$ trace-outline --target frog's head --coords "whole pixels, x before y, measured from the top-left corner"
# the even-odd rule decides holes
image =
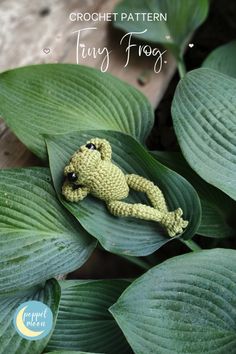
[[[100,162],[107,159],[107,154],[104,154],[104,148],[105,144],[106,146],[105,152],[109,146],[111,152],[110,144],[106,140],[102,139],[95,138],[90,140],[86,144],[81,146],[74,154],[71,158],[70,163],[66,166],[64,170],[64,174],[67,178],[69,182],[75,185],[81,185],[85,184],[87,180],[91,177],[94,172],[98,170]]]

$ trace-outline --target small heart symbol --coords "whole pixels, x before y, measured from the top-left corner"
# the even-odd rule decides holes
[[[191,42],[189,45],[190,48],[193,48],[194,46],[193,42],[192,44]]]
[[[44,48],[43,51],[45,54],[49,54],[50,52],[50,48]]]

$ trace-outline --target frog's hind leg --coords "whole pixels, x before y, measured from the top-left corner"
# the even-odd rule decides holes
[[[126,175],[126,179],[128,186],[136,191],[147,193],[146,194],[147,196],[154,208],[164,212],[168,212],[168,210],[166,202],[164,196],[162,192],[154,183],[147,179],[143,177],[133,174],[129,174],[131,175]]]
[[[144,192],[147,196],[151,203],[153,208],[140,204],[135,204],[140,206],[135,210],[137,215],[141,212],[141,213],[145,210],[145,214],[147,212],[149,216],[151,215],[153,217],[145,220],[152,220],[160,222],[160,224],[166,228],[169,235],[174,236],[177,234],[182,233],[184,228],[188,225],[188,221],[185,221],[182,217],[183,212],[181,208],[179,208],[174,211],[169,211],[163,194],[161,190],[152,182],[140,176],[134,174],[126,175],[126,180],[129,187],[139,192]],[[140,216],[134,216],[144,219],[141,214]],[[157,212],[152,211],[149,209],[154,209]],[[145,209],[144,208],[149,208]]]
[[[109,210],[113,215],[121,217],[133,217],[148,220],[160,222],[165,217],[165,213],[162,212],[149,206],[138,203],[132,204],[120,201],[110,201],[112,202],[107,202],[107,206]]]
[[[112,202],[107,202],[107,206],[110,212],[114,215],[120,217],[133,217],[145,220],[154,221],[159,222],[162,226],[166,228],[169,236],[174,236],[179,233],[181,233],[186,226],[187,226],[188,222],[182,219],[181,214],[182,216],[182,211],[180,208],[173,212],[164,212],[149,206],[140,203],[130,204],[125,202],[119,201],[110,201]]]

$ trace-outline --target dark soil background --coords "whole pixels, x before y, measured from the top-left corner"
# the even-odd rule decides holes
[[[188,71],[199,68],[204,60],[210,52],[219,46],[236,39],[236,0],[228,0],[223,2],[222,0],[212,0],[210,12],[207,20],[196,32],[191,41],[195,46],[188,49],[185,55],[185,62]],[[68,278],[100,278],[135,277],[143,273],[141,269],[122,258],[111,254],[103,250],[97,249],[84,266],[77,271],[69,275]],[[173,128],[170,109],[175,89],[179,81],[179,76],[177,71],[155,113],[156,118],[154,127],[148,141],[148,149],[153,150],[178,151],[179,147]],[[154,254],[145,258],[150,265],[154,265],[166,259],[189,251],[189,249],[178,241],[172,241],[164,246]],[[236,241],[231,239],[220,241],[214,239],[197,236],[197,243],[204,248],[220,247],[231,248],[236,248]]]

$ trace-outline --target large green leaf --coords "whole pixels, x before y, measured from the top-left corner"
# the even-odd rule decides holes
[[[64,350],[62,351],[55,351],[44,353],[47,354],[104,354],[102,353],[96,353],[76,351],[69,351],[71,350],[67,351],[68,350],[64,351]]]
[[[58,309],[60,298],[60,286],[54,278],[53,280],[47,281],[45,285],[35,287],[35,288],[12,294],[0,295],[0,354],[41,354],[46,346],[48,342],[52,332],[44,338],[39,340],[31,341],[24,339],[18,334],[13,325],[13,320],[14,314],[19,305],[27,301],[33,300],[42,302],[49,306],[52,312],[54,320],[54,325],[55,325]]]
[[[56,326],[47,348],[49,350],[57,350],[61,349],[68,350],[94,351],[99,353],[120,354],[132,353],[127,342],[120,329],[107,309],[115,302],[130,282],[123,280],[101,280],[97,281],[69,281],[61,282],[62,294],[57,322]]]
[[[151,42],[163,44],[163,45],[171,50],[177,58],[183,52],[186,42],[191,34],[205,19],[208,13],[208,0],[156,0],[124,0],[116,6],[114,11],[118,13],[114,26],[123,30],[128,33],[133,32],[141,32],[147,30],[145,33],[134,33],[134,36],[140,39]],[[167,21],[159,20],[143,20],[136,17],[135,13],[163,14],[163,15],[167,14]],[[134,14],[134,21],[129,18],[129,13]],[[121,17],[126,13],[128,18]]]
[[[236,54],[236,41],[231,42],[217,48],[212,52],[209,55],[203,63],[202,66],[204,67],[213,69],[222,73],[230,76],[236,78],[236,60],[235,62]]]
[[[112,144],[113,154],[113,161],[119,166],[128,174],[135,173],[151,180],[160,186],[167,200],[167,202],[171,210],[181,207],[184,212],[184,218],[189,220],[189,225],[183,235],[183,238],[191,238],[197,230],[201,215],[200,205],[198,197],[195,191],[189,183],[179,175],[160,164],[139,144],[132,137],[118,132],[106,131],[80,131],[74,133],[58,136],[52,136],[47,138],[47,143],[51,170],[56,191],[60,198],[63,179],[63,169],[68,162],[72,154],[83,144],[92,137],[99,137],[107,139]],[[63,204],[75,215],[86,230],[99,240],[105,249],[115,253],[136,256],[144,256],[152,253],[160,247],[170,239],[160,227],[158,223],[145,221],[133,218],[119,218],[115,217],[108,212],[104,202],[92,197],[88,197],[79,203],[70,203],[62,199]],[[131,202],[136,202],[147,203],[147,200],[142,193],[131,193],[129,200]]]
[[[62,274],[74,270],[82,265],[87,259],[96,245],[95,241],[83,230],[79,224],[61,205],[57,198],[51,183],[51,178],[48,169],[44,168],[33,168],[31,169],[23,169],[1,170],[0,173],[0,260],[0,292],[4,292],[31,286],[56,275]]]
[[[103,73],[97,70],[77,65],[63,64],[48,64],[31,66],[8,71],[0,74],[0,113],[13,131],[28,148],[43,159],[47,159],[45,144],[42,134],[51,134],[64,133],[81,129],[108,129],[127,132],[143,142],[153,125],[153,111],[147,100],[140,92],[111,75]]]
[[[154,353],[203,353],[216,354],[235,353],[236,343],[236,250],[214,249],[207,251],[201,251],[173,258],[153,268],[129,286],[110,310],[123,331],[135,354]]]
[[[225,192],[234,199],[236,199],[236,97],[236,79],[206,68],[201,68],[188,73],[186,77],[180,82],[176,90],[172,107],[172,113],[175,131],[184,156],[190,165],[204,180]]]
[[[201,223],[197,232],[199,234],[204,236],[222,238],[231,236],[235,234],[235,230],[229,226],[229,221],[236,213],[236,205],[234,201],[221,191],[205,182],[205,181],[194,172],[183,157],[181,153],[155,151],[153,154],[157,159],[160,162],[179,173],[189,181],[197,191],[200,198],[202,209],[202,216]]]

